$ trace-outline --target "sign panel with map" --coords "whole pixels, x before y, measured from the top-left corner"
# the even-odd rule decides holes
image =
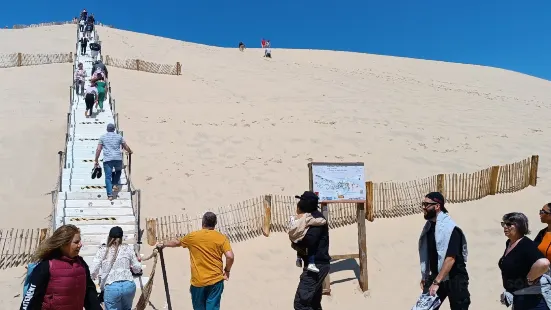
[[[349,201],[362,202],[366,200],[366,193],[364,163],[316,163],[314,162],[309,164],[310,176],[310,189],[319,196],[321,202],[345,202]]]

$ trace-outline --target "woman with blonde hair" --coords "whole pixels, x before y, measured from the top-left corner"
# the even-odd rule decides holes
[[[110,230],[107,244],[103,244],[99,249],[92,264],[91,272],[93,280],[99,275],[100,288],[103,294],[103,299],[105,310],[131,310],[132,305],[136,290],[136,286],[134,280],[134,274],[141,274],[142,270],[141,264],[131,245],[123,243],[123,231],[121,227],[115,226]]]
[[[90,276],[90,271],[84,260],[78,255],[82,246],[80,234],[80,230],[75,225],[62,225],[52,235],[41,243],[31,258],[31,262],[38,263],[31,272],[28,289],[24,295],[20,310],[83,310],[101,310],[101,306],[98,300],[96,287]]]

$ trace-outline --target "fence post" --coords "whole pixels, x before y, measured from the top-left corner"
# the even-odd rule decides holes
[[[136,67],[137,69],[135,70],[140,71],[139,59],[136,59]]]
[[[366,228],[365,219],[367,216],[366,211],[366,207],[364,203],[356,203],[357,211],[358,238],[360,274],[359,279],[359,284],[362,292],[368,291],[368,279],[367,256]]]
[[[537,184],[537,176],[539,159],[539,155],[534,155],[531,157],[530,176],[530,185],[532,186],[536,186]]]
[[[178,62],[176,63],[177,69],[177,75],[181,75],[181,66],[180,62]]]
[[[18,67],[22,66],[22,53],[18,53],[17,56],[17,65]]]
[[[147,241],[150,246],[155,246],[155,245],[157,241],[157,233],[156,229],[157,227],[157,223],[156,219],[146,219],[147,240]]]
[[[498,189],[498,179],[500,166],[493,166],[491,171],[490,182],[490,195],[494,195],[497,193]]]
[[[373,182],[371,181],[367,181],[366,184],[366,210],[365,214],[368,221],[373,222],[374,220],[374,195]]]
[[[271,216],[272,196],[270,195],[265,195],[264,198],[264,215],[263,228],[263,232],[264,236],[268,237],[270,233],[271,221]]]
[[[441,193],[444,197],[445,195],[445,175],[443,174],[438,174],[437,177],[437,191]]]
[[[72,63],[73,61],[73,52],[70,52],[70,61],[68,61]]]
[[[48,229],[46,228],[40,230],[39,244],[41,244],[46,238]],[[54,223],[56,219],[54,217]]]

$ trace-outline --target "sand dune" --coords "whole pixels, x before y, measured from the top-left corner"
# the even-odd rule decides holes
[[[182,62],[182,76],[166,76],[113,68],[109,70],[121,126],[133,151],[133,183],[143,191],[143,217],[183,213],[196,213],[263,194],[294,194],[307,188],[307,164],[310,160],[366,162],[366,179],[378,181],[415,179],[439,173],[470,172],[496,164],[505,164],[536,154],[540,155],[538,186],[518,193],[485,198],[479,201],[450,206],[451,214],[466,231],[471,257],[468,263],[474,309],[499,309],[500,278],[497,261],[505,245],[499,222],[502,214],[512,210],[525,211],[529,216],[535,231],[538,227],[537,210],[550,199],[550,163],[546,156],[550,150],[551,82],[506,70],[485,67],[344,52],[274,49],[272,60],[263,59],[260,49],[237,50],[183,42],[98,26],[104,54],[119,58],[136,58],[162,63]],[[27,192],[45,192],[55,185],[56,153],[63,144],[67,95],[71,72],[67,64],[0,70],[5,104],[2,110],[2,164],[16,183],[30,181],[24,186],[13,186],[3,177],[2,196],[13,203],[2,206],[2,211],[13,211],[12,205],[23,203],[24,213],[17,213],[17,219],[2,219],[4,227],[39,225],[49,211],[49,197],[37,196],[31,199]],[[366,307],[409,309],[418,293],[417,238],[423,223],[421,215],[396,219],[380,219],[368,224],[368,246],[370,290],[366,297],[358,290],[351,262],[336,262],[333,275],[333,296],[323,301],[327,309]],[[236,265],[223,299],[223,309],[241,309],[261,306],[265,309],[290,308],[299,274],[285,235],[275,234],[235,245]],[[74,26],[53,26],[33,29],[0,31],[0,40],[11,43],[0,47],[0,53],[23,52],[33,53],[68,52],[74,50]],[[174,250],[166,254],[174,309],[189,308],[188,288],[189,275],[187,251]],[[332,230],[331,247],[333,253],[355,252],[355,226]],[[12,309],[19,299],[10,297],[20,292],[20,280],[14,279],[19,269],[0,272],[6,288],[2,302]],[[165,304],[160,272],[151,302],[159,309]],[[34,76],[49,76],[45,80],[28,87]],[[33,147],[43,147],[42,151],[26,152]],[[7,132],[18,127],[16,136]],[[32,135],[36,143],[26,141]],[[40,199],[41,207],[32,207]],[[27,165],[18,166],[23,158]]]

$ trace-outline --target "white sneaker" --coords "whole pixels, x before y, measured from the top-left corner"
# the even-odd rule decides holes
[[[307,270],[312,272],[319,273],[319,269],[314,265],[316,264],[308,264],[307,269]]]

